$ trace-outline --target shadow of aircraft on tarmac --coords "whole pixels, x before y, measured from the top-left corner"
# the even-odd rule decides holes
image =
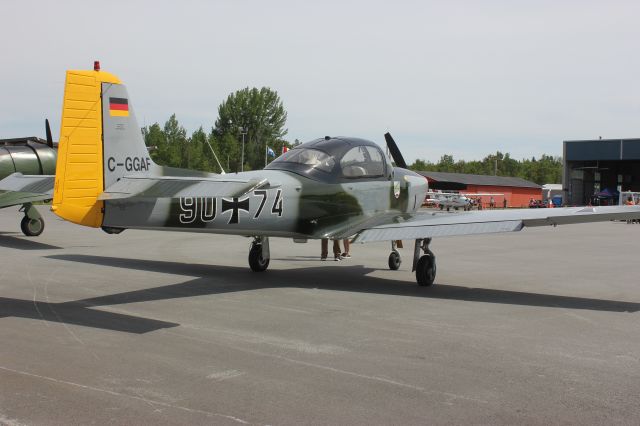
[[[0,318],[11,316],[71,324],[123,332],[140,334],[181,325],[176,323],[93,309],[96,307],[220,294],[269,288],[303,288],[424,298],[545,307],[616,312],[640,312],[640,303],[492,289],[466,287],[457,285],[437,285],[428,289],[406,282],[368,276],[374,269],[356,265],[335,268],[317,267],[270,271],[258,274],[251,272],[248,268],[97,256],[72,254],[45,256],[50,259],[187,276],[196,278],[180,283],[112,294],[62,303],[50,303],[0,297]]]
[[[89,308],[97,305],[87,305],[79,301],[75,301],[59,303],[40,302],[10,298],[0,297],[0,317],[16,317],[63,323],[130,333],[141,334],[160,329],[175,327],[180,324],[144,318],[123,314],[97,310]]]
[[[3,247],[21,250],[42,250],[61,249],[61,247],[39,242],[33,240],[28,237],[19,237],[8,235],[4,232],[0,232],[0,247]],[[14,234],[22,236],[23,235],[22,234]]]
[[[248,268],[149,260],[71,254],[46,256],[47,258],[114,267],[197,277],[187,282],[109,295],[77,301],[89,305],[107,305],[169,299],[271,288],[313,288],[338,291],[367,293],[439,299],[573,309],[619,312],[640,312],[640,303],[621,301],[480,288],[475,288],[456,285],[438,285],[428,288],[421,287],[412,283],[368,276],[374,269],[359,265],[343,266],[336,268],[317,267],[281,270],[271,270],[265,273],[253,273]]]

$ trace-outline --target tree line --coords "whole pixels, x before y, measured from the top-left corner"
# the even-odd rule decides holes
[[[537,159],[535,158],[518,160],[511,158],[509,153],[504,154],[498,151],[494,154],[488,155],[481,160],[469,161],[460,160],[454,161],[453,155],[443,155],[437,163],[419,159],[409,166],[410,169],[418,171],[430,171],[503,176],[512,177],[519,177],[536,183],[540,185],[551,183],[561,183],[563,162],[561,157],[544,154]]]
[[[221,171],[213,153],[217,156],[223,169],[228,172],[262,169],[265,165],[265,157],[268,162],[280,154],[284,146],[290,148],[299,144],[296,139],[293,144],[283,139],[287,134],[286,124],[287,114],[276,91],[264,88],[245,88],[232,93],[220,104],[214,126],[207,132],[202,126],[189,136],[174,114],[162,126],[158,123],[142,128],[145,143],[150,149],[150,155],[156,163],[167,166],[192,169],[217,173]],[[479,161],[454,160],[453,155],[443,155],[437,163],[419,159],[408,167],[417,171],[432,171],[519,177],[541,184],[562,182],[562,158],[543,154],[539,159],[533,158],[519,161],[511,158],[509,153],[504,154],[498,151]],[[267,147],[274,151],[274,157],[266,156]],[[244,137],[244,157],[241,151]]]

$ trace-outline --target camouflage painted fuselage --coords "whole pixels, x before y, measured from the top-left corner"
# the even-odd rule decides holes
[[[396,168],[390,179],[365,181],[361,180],[330,184],[319,182],[292,172],[276,170],[252,171],[223,176],[215,175],[216,180],[208,185],[206,181],[178,180],[161,181],[133,197],[106,201],[103,226],[110,228],[169,229],[178,231],[201,232],[259,236],[270,236],[304,238],[343,237],[351,236],[363,228],[394,216],[412,212],[419,208],[427,190],[426,180],[421,176],[407,170]],[[259,188],[246,191],[247,181],[260,181],[265,179],[266,183]],[[221,184],[219,180],[228,176],[229,180]]]

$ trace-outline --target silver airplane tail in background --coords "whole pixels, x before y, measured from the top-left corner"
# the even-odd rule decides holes
[[[116,75],[101,71],[97,62],[93,71],[77,70],[67,71],[65,84],[58,156],[52,210],[59,216],[74,223],[94,227],[101,227],[104,211],[104,202],[97,198],[105,189],[126,175],[155,176],[161,174],[161,168],[152,161],[145,146],[126,88]]]

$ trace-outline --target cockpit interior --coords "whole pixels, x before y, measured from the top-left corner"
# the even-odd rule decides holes
[[[365,139],[340,137],[326,137],[302,144],[283,154],[268,165],[266,169],[289,171],[316,180],[328,183],[338,183],[356,180],[390,180],[393,169],[391,164],[378,145]]]

